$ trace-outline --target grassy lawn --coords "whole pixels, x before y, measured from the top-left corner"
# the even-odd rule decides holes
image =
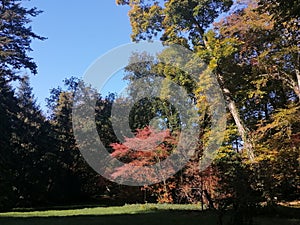
[[[110,215],[134,214],[144,213],[149,213],[163,210],[168,211],[172,210],[191,211],[199,210],[201,205],[187,205],[165,204],[136,204],[134,205],[130,205],[110,207],[105,207],[83,208],[79,209],[57,210],[38,211],[22,212],[14,212],[0,213],[0,217],[23,217],[21,218],[30,217],[46,217],[79,216],[83,215],[87,216]]]
[[[199,209],[199,205],[169,205],[147,204],[145,205],[127,205],[120,207],[105,207],[89,208],[66,210],[53,210],[43,211],[21,212],[0,213],[0,224],[3,225],[79,225],[122,225],[126,224],[135,225],[144,225],[149,224],[153,225],[157,224],[172,225],[217,225],[217,217],[215,213],[211,212],[201,212]],[[293,219],[283,218],[277,215],[272,217],[259,217],[255,218],[255,223],[258,225],[300,225],[300,218]]]

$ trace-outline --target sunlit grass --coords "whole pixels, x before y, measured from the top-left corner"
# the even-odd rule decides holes
[[[68,209],[39,211],[15,212],[0,213],[0,224],[7,225],[70,225],[99,225],[103,224],[116,225],[151,225],[155,224],[174,225],[214,225],[218,224],[218,213],[214,211],[201,211],[201,205],[151,204],[136,204],[114,207],[84,207],[80,209]],[[295,208],[284,207],[284,208],[278,207],[280,215],[274,214],[268,214],[255,217],[254,222],[255,225],[300,225],[300,218],[297,216],[299,211]],[[223,219],[224,224],[228,223],[230,219],[230,211]]]
[[[129,205],[112,207],[106,207],[84,208],[80,209],[58,210],[37,211],[25,212],[12,212],[0,213],[0,217],[59,217],[87,215],[109,215],[128,214],[132,214],[145,213],[160,210],[198,210],[201,208],[200,205],[193,205],[161,204],[137,204],[133,205]]]

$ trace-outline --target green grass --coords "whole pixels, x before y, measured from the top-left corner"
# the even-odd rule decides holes
[[[120,207],[104,207],[88,208],[64,210],[33,211],[29,212],[16,212],[0,213],[0,225],[107,225],[155,225],[159,224],[170,225],[217,225],[217,216],[214,212],[208,211],[200,211],[200,205],[177,205],[149,204],[141,205],[137,205],[127,205]],[[300,225],[300,217],[283,217],[277,214],[272,215],[266,214],[254,219],[256,225]],[[292,215],[295,213],[300,213],[295,211]]]
[[[58,210],[37,211],[23,212],[14,212],[0,213],[0,218],[3,217],[58,217],[79,216],[83,215],[87,216],[94,215],[107,215],[130,214],[147,213],[154,212],[160,210],[186,210],[184,211],[199,210],[201,205],[181,205],[171,204],[173,205],[167,204],[137,204],[135,205],[130,205],[111,207],[106,207],[84,208],[80,209]]]
[[[63,210],[34,211],[30,212],[16,212],[0,213],[0,224],[3,225],[77,225],[122,225],[138,225],[149,224],[153,225],[157,224],[172,225],[198,224],[209,225],[216,223],[216,217],[209,213],[204,213],[199,211],[200,207],[199,205],[176,205],[154,204],[145,204],[141,205],[137,204],[138,205],[127,205],[120,207],[104,207]]]

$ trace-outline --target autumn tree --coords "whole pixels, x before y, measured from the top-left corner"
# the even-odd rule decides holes
[[[278,24],[279,20],[269,11],[262,13],[256,1],[251,1],[247,8],[225,18],[221,23],[216,26],[220,39],[232,38],[236,38],[240,43],[234,56],[231,60],[231,68],[239,68],[239,71],[246,70],[245,76],[248,82],[239,92],[240,98],[239,104],[243,115],[247,124],[251,129],[252,134],[255,138],[256,147],[255,148],[256,154],[255,163],[248,169],[253,169],[253,188],[262,192],[261,194],[266,201],[272,204],[275,197],[289,196],[288,192],[294,196],[298,194],[298,189],[294,184],[298,178],[299,168],[297,161],[299,157],[299,144],[294,141],[298,134],[298,116],[299,94],[298,80],[297,76],[299,64],[299,47],[297,44],[298,37],[297,32],[292,26],[282,26]],[[290,163],[288,167],[283,158],[289,159]],[[289,189],[284,195],[281,191]],[[292,177],[282,174],[293,174]],[[229,57],[224,61],[228,63]]]
[[[223,92],[230,114],[227,132],[231,136],[224,143],[229,155],[233,150],[237,152],[236,157],[240,158],[239,165],[246,173],[242,176],[235,174],[230,174],[241,179],[245,179],[252,184],[248,179],[264,178],[257,183],[265,187],[252,185],[255,190],[264,192],[263,196],[268,199],[267,195],[281,195],[279,190],[289,189],[293,193],[297,193],[295,184],[296,180],[284,174],[292,174],[296,177],[299,170],[297,163],[299,149],[297,116],[299,100],[299,32],[297,26],[299,20],[298,5],[297,1],[292,1],[285,5],[283,1],[243,1],[244,5],[239,5],[214,26],[212,30],[207,30],[208,25],[212,23],[220,11],[229,9],[232,2],[228,1],[202,1],[201,3],[193,1],[165,1],[161,2],[143,1],[117,1],[118,4],[128,4],[131,8],[129,14],[133,31],[132,39],[136,41],[160,38],[165,44],[174,43],[182,45],[192,50],[208,65],[208,69],[214,73]],[[151,65],[151,71],[173,80],[185,78],[179,71],[168,70],[166,65]],[[197,93],[201,90],[192,84],[190,89],[200,105],[202,96]],[[284,168],[284,158],[290,156],[294,156],[290,167],[286,167],[281,173],[279,168]],[[253,167],[244,167],[244,150],[253,163]],[[272,166],[273,170],[264,170],[267,165]],[[282,177],[289,177],[285,181]],[[237,191],[237,185],[233,191]],[[276,138],[271,137],[276,134]]]
[[[219,68],[219,62],[221,58],[233,53],[235,43],[232,43],[232,39],[221,43],[215,42],[211,34],[206,34],[207,29],[222,12],[227,12],[234,2],[230,1],[187,1],[178,2],[172,1],[165,1],[161,4],[156,2],[148,1],[117,1],[118,4],[127,4],[132,8],[129,12],[133,32],[131,37],[134,41],[152,39],[158,37],[165,43],[175,43],[186,47],[192,50],[197,54],[209,65],[208,69],[216,74],[224,95],[229,109],[239,130],[239,134],[243,140],[244,149],[247,150],[249,158],[253,159],[254,155],[253,150],[253,142],[247,128],[244,123],[243,119],[240,115],[238,106],[236,104],[233,91],[225,80],[228,75],[223,73]],[[200,94],[198,101],[201,96]]]
[[[162,131],[158,131],[148,126],[147,126],[142,129],[137,129],[135,137],[130,138],[126,138],[124,143],[112,143],[111,145],[113,149],[111,156],[117,158],[126,164],[121,167],[116,169],[112,175],[115,179],[122,177],[122,179],[135,180],[138,182],[144,180],[148,183],[157,183],[157,174],[166,171],[161,171],[149,166],[160,163],[166,159],[169,156],[176,146],[176,139],[168,130]],[[171,182],[171,178],[165,178],[160,183],[149,186],[145,186],[142,190],[148,190],[157,197],[157,201],[161,203],[173,202],[172,193],[175,186],[173,182]],[[139,168],[147,169],[147,172],[142,174],[138,173]],[[168,168],[164,168],[172,171],[173,167]],[[135,170],[132,166],[134,166]]]

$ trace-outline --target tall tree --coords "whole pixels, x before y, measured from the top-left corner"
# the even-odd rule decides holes
[[[16,156],[18,161],[15,166],[16,172],[14,176],[14,187],[15,196],[19,198],[16,202],[16,206],[31,207],[44,203],[46,199],[47,186],[49,185],[49,170],[48,163],[44,160],[48,152],[54,148],[52,135],[53,133],[50,125],[42,113],[33,95],[28,76],[25,76],[20,79],[20,84],[16,93],[18,107],[18,111],[16,112],[17,120],[15,127],[14,137],[11,139],[12,151]]]
[[[11,87],[1,76],[0,81],[1,88],[0,89],[0,130],[1,134],[0,141],[1,148],[0,161],[0,198],[0,211],[14,206],[16,199],[14,194],[13,181],[13,177],[15,173],[15,168],[17,160],[18,162],[17,156],[13,153],[13,149],[11,141],[15,134],[15,126],[17,119],[16,115],[18,110],[17,101]]]
[[[17,117],[20,112],[20,106],[13,90],[9,83],[10,81],[22,78],[19,73],[21,69],[29,69],[33,74],[37,74],[37,66],[28,55],[28,52],[31,51],[30,45],[33,38],[41,40],[45,38],[36,35],[28,25],[30,22],[31,17],[37,16],[40,12],[35,8],[27,9],[22,6],[20,0],[4,0],[0,2],[0,89],[1,107],[0,111],[1,125],[1,133],[6,135],[0,136],[1,150],[1,158],[6,160],[1,160],[1,165],[4,169],[1,172],[1,185],[6,184],[2,190],[7,190],[5,191],[1,191],[1,199],[7,199],[1,203],[1,208],[15,205],[17,199],[14,192],[13,198],[11,195],[11,189],[15,190],[13,178],[18,172],[16,169],[17,162],[20,160],[19,156],[15,150],[16,145],[21,148],[19,141],[17,141],[20,136],[18,134],[23,131],[18,130],[19,126],[22,121]],[[8,202],[13,202],[13,204],[5,204]]]
[[[252,128],[252,132],[256,139],[256,156],[255,160],[258,164],[253,164],[253,181],[255,189],[261,191],[263,196],[268,203],[273,203],[274,197],[291,196],[295,196],[299,191],[295,184],[299,178],[299,142],[296,141],[299,134],[299,123],[298,119],[299,109],[299,93],[297,73],[299,65],[299,44],[297,44],[299,37],[299,32],[292,26],[286,25],[279,23],[280,20],[259,8],[256,1],[248,1],[251,3],[247,8],[227,17],[217,26],[220,39],[225,39],[229,37],[233,37],[240,41],[239,47],[233,58],[228,58],[223,62],[229,64],[227,60],[230,60],[230,69],[239,68],[239,72],[243,67],[246,72],[243,77],[245,77],[249,84],[241,86],[240,82],[237,87],[242,87],[238,92],[240,99],[238,104],[248,126]],[[289,161],[288,165],[284,162],[284,158]],[[231,71],[225,68],[223,71]],[[281,193],[284,189],[286,194]],[[234,74],[234,69],[230,74]],[[240,76],[242,73],[236,73]]]
[[[73,77],[64,80],[64,87],[59,87],[51,90],[51,94],[48,99],[48,106],[51,113],[49,120],[53,130],[53,137],[54,145],[53,149],[50,153],[52,154],[53,164],[51,165],[51,182],[49,185],[49,196],[53,201],[58,202],[68,201],[68,202],[81,200],[85,198],[86,200],[99,193],[103,192],[103,187],[98,186],[104,179],[94,171],[90,167],[85,161],[80,152],[73,133],[72,112],[74,104],[80,104],[80,102],[74,103],[75,92],[80,84],[81,91],[86,91],[90,94],[97,94],[85,86],[84,86],[78,78]],[[107,116],[109,116],[108,109],[112,106],[109,97],[105,99],[101,99],[99,94],[99,100],[97,103],[95,110],[95,116],[97,127],[102,130],[98,133],[102,141],[103,139],[105,143],[109,142],[112,134],[109,124]],[[87,142],[89,142],[88,137],[87,138]]]
[[[229,10],[234,1],[226,0],[210,0],[200,1],[192,0],[178,1],[166,0],[161,4],[154,1],[134,1],[117,0],[117,4],[128,4],[131,8],[129,14],[133,32],[131,36],[134,41],[150,39],[158,37],[166,43],[173,43],[182,45],[192,50],[203,58],[209,65],[209,70],[215,72],[224,95],[226,99],[228,108],[231,113],[238,128],[239,133],[243,140],[244,147],[247,151],[250,158],[253,159],[254,155],[253,150],[253,145],[248,131],[239,113],[232,91],[225,80],[225,75],[219,68],[219,62],[221,58],[233,52],[228,52],[231,46],[227,45],[228,41],[223,42],[223,47],[219,45],[222,43],[216,43],[213,38],[206,34],[207,29],[219,15]]]

